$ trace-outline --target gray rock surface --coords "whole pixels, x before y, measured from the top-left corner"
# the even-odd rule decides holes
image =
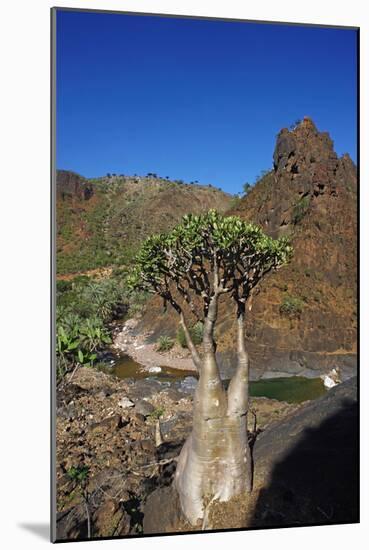
[[[255,511],[254,524],[260,526],[271,526],[342,522],[349,523],[358,521],[358,444],[357,393],[356,378],[352,378],[329,391],[325,396],[309,403],[278,423],[271,426],[258,436],[253,451],[255,484],[262,485]]]
[[[138,401],[135,405],[135,411],[139,414],[143,415],[145,417],[151,414],[155,409],[155,408],[152,404],[147,401],[143,399]]]

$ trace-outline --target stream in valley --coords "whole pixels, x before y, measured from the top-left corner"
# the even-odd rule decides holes
[[[326,390],[320,378],[308,378],[296,376],[291,377],[269,378],[250,382],[250,395],[254,397],[265,397],[291,403],[298,403],[309,400],[315,399],[325,394]],[[188,393],[193,391],[197,383],[196,374],[192,371],[181,370],[168,367],[161,367],[145,368],[127,355],[123,355],[110,366],[103,367],[104,372],[111,374],[121,379],[153,379],[162,383],[168,386],[173,386],[182,391]],[[223,382],[227,385],[227,379]]]

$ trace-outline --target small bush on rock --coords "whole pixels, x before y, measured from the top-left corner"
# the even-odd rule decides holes
[[[148,415],[151,418],[159,420],[158,419],[164,414],[165,410],[164,408],[159,406],[153,412]]]
[[[173,348],[174,343],[172,339],[170,337],[166,336],[161,336],[158,341],[157,350],[157,351],[162,352],[168,351]]]
[[[302,299],[298,297],[294,296],[286,295],[280,307],[280,313],[285,316],[292,318],[299,318],[302,312],[304,307],[304,303]]]
[[[294,225],[298,224],[304,217],[306,214],[309,208],[310,204],[310,196],[305,196],[298,201],[294,207],[292,215],[292,221]]]

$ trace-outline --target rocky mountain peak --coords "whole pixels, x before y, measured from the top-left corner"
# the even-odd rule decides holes
[[[333,215],[336,207],[332,199],[340,198],[338,206],[356,195],[356,168],[348,153],[339,158],[335,152],[333,142],[328,133],[319,131],[313,121],[309,117],[306,117],[292,129],[283,128],[278,134],[273,158],[274,162],[274,168],[261,183],[265,194],[264,206],[252,215],[260,223],[265,226],[265,230],[274,236],[290,234],[296,224],[300,224],[309,212],[316,217],[326,217],[328,211]],[[253,198],[259,200],[256,193]],[[249,203],[253,202],[250,195]]]
[[[289,236],[294,249],[294,255],[290,264],[271,277],[267,284],[254,299],[252,310],[248,315],[248,346],[253,368],[270,369],[283,373],[289,364],[294,374],[316,369],[340,366],[345,374],[354,372],[356,360],[356,266],[357,180],[356,167],[348,154],[339,157],[334,150],[332,141],[328,133],[319,131],[311,119],[306,117],[292,129],[282,128],[277,137],[274,155],[274,168],[265,174],[232,211],[235,215],[259,224],[265,232],[274,237]],[[301,311],[293,318],[283,314],[283,307],[290,299],[300,301]],[[227,343],[219,342],[219,348],[227,349]]]
[[[315,169],[323,164],[332,172],[337,168],[338,159],[333,147],[333,142],[327,132],[319,132],[311,118],[306,116],[291,131],[284,127],[278,134],[273,158],[274,162],[274,170],[277,174],[283,171],[291,172],[297,174],[306,171],[314,173]]]

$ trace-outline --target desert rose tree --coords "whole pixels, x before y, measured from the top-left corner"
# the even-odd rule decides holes
[[[199,380],[195,394],[192,431],[180,452],[174,482],[179,495],[183,514],[193,526],[204,517],[209,503],[215,500],[228,501],[232,496],[252,491],[251,458],[247,435],[247,420],[249,388],[249,360],[245,345],[245,318],[246,306],[253,290],[267,273],[284,265],[289,259],[293,249],[285,238],[275,240],[265,235],[259,227],[233,216],[225,217],[213,210],[203,215],[186,215],[177,227],[167,234],[152,236],[144,242],[137,256],[135,268],[128,282],[132,288],[146,290],[162,297],[165,305],[170,304],[178,314],[193,361],[199,373]],[[237,325],[237,367],[227,391],[223,388],[216,359],[214,331],[217,317],[219,299],[224,295],[233,301]],[[203,341],[200,353],[191,339],[186,310],[203,322]]]

